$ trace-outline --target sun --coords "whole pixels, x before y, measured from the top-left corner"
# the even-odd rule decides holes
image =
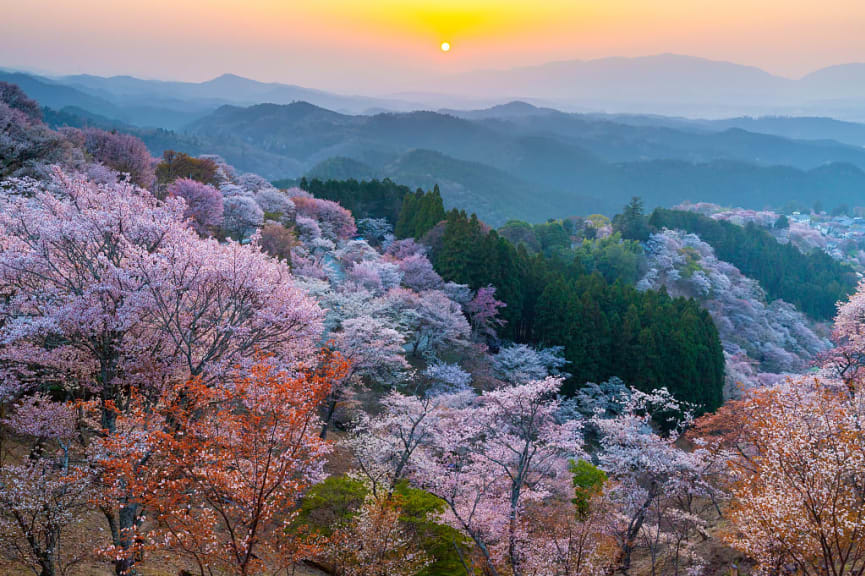
[[[441,51],[446,53],[450,51],[451,47],[450,43],[445,41],[441,43]]]

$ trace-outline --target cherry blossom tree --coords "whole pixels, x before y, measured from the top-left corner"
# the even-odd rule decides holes
[[[422,291],[440,289],[443,285],[443,281],[439,275],[435,272],[431,263],[425,254],[413,254],[401,259],[395,261],[402,276],[402,284],[407,287],[416,291]]]
[[[298,241],[293,229],[284,226],[274,222],[266,222],[260,231],[259,244],[264,252],[273,257],[291,264],[291,260],[292,250],[298,245]]]
[[[335,202],[309,197],[296,196],[292,198],[297,210],[297,214],[311,218],[317,221],[326,235],[333,240],[346,240],[354,236],[357,230],[354,219],[350,212]]]
[[[498,317],[499,309],[507,305],[495,298],[495,287],[488,286],[478,289],[473,298],[465,307],[466,312],[469,316],[472,327],[475,333],[487,338],[496,339],[496,329],[501,327],[506,323]]]
[[[822,360],[823,369],[827,376],[842,380],[852,388],[857,383],[862,381],[865,367],[865,322],[865,282],[860,282],[856,292],[850,296],[847,302],[840,303],[833,327],[832,336],[834,347],[826,353]]]
[[[427,395],[452,394],[469,390],[472,379],[472,376],[458,365],[439,361],[436,361],[429,364],[422,374],[431,381],[431,385],[423,392]]]
[[[180,178],[169,185],[166,191],[169,196],[181,198],[185,201],[186,207],[183,215],[192,221],[193,228],[201,235],[207,235],[222,225],[223,215],[223,201],[221,193],[213,187],[188,178]]]
[[[21,112],[29,119],[36,122],[41,122],[43,118],[41,109],[38,103],[27,96],[18,85],[5,82],[0,82],[0,102],[6,105],[10,108]]]
[[[155,184],[155,171],[156,161],[150,154],[145,144],[139,139],[131,135],[117,132],[109,132],[93,128],[86,128],[82,130],[84,141],[84,149],[97,161],[121,173],[128,174],[133,183],[144,188],[149,188]]]
[[[446,407],[465,404],[470,397],[450,398],[443,397],[435,398],[404,394],[394,391],[381,399],[382,413],[375,418],[363,413],[356,421],[349,437],[344,442],[351,450],[358,468],[370,482],[374,493],[378,493],[382,489],[388,493],[406,475],[410,462],[419,446],[432,440]]]
[[[399,268],[395,264],[382,260],[362,260],[352,265],[348,272],[348,279],[354,283],[377,295],[399,286],[402,279],[402,274]]]
[[[555,397],[561,385],[560,379],[547,379],[485,393],[463,408],[449,407],[441,412],[441,418],[429,440],[423,443],[412,462],[410,476],[421,486],[446,502],[450,508],[449,522],[471,536],[489,565],[490,574],[499,574],[505,569],[516,575],[526,574],[523,568],[527,554],[520,539],[521,514],[527,502],[543,499],[556,491],[563,477],[569,477],[568,460],[581,454],[580,421],[572,420],[560,424],[556,417],[560,401]]]
[[[432,290],[418,293],[402,288],[393,288],[385,295],[386,307],[385,312],[397,329],[406,334],[412,355],[418,355],[421,351],[434,357],[445,347],[462,346],[466,344],[470,333],[470,327],[458,304],[449,298],[442,291]]]
[[[704,562],[694,550],[694,540],[705,536],[707,523],[705,513],[717,511],[717,503],[722,495],[709,480],[710,472],[721,463],[707,449],[685,450],[677,445],[680,432],[690,421],[687,410],[664,389],[648,393],[632,390],[622,413],[612,418],[600,413],[591,422],[599,431],[601,449],[598,454],[599,465],[613,481],[606,495],[619,511],[619,523],[613,530],[621,552],[620,569],[626,573],[630,569],[634,549],[646,549],[655,568],[664,560],[672,563],[677,571],[686,568],[699,571]],[[665,436],[653,428],[653,420],[666,419],[666,427],[675,426]]]
[[[321,311],[293,285],[289,269],[264,255],[255,247],[200,239],[183,221],[183,203],[172,199],[159,203],[147,192],[126,183],[99,186],[58,172],[49,193],[40,187],[18,185],[0,197],[0,292],[9,297],[0,312],[0,349],[5,393],[17,396],[34,389],[54,387],[74,398],[98,398],[97,419],[90,432],[105,436],[118,458],[107,458],[95,452],[89,461],[103,471],[107,462],[125,460],[136,467],[147,461],[131,430],[118,428],[117,421],[135,394],[156,395],[164,384],[197,375],[210,380],[241,368],[255,352],[272,353],[275,364],[298,369],[308,359],[321,331]],[[116,571],[127,572],[134,561],[135,533],[143,511],[135,491],[138,470],[131,470],[123,485],[113,484],[113,500],[102,504],[117,550]]]
[[[65,133],[59,133],[51,130],[41,122],[40,118],[27,111],[31,105],[22,103],[18,96],[13,96],[8,88],[4,93],[10,98],[11,106],[0,100],[0,177],[45,177],[51,174],[50,165],[58,164],[80,170],[85,164],[85,159],[80,146],[70,140]]]
[[[729,517],[736,529],[727,539],[735,547],[755,560],[760,574],[774,574],[782,571],[806,575],[833,574],[841,576],[865,574],[865,427],[865,397],[858,385],[852,393],[844,386],[813,379],[799,379],[768,389],[754,391],[741,405],[740,432],[735,441],[744,448],[733,453],[731,463],[734,482]]]
[[[339,559],[339,576],[414,576],[430,564],[431,560],[423,551],[417,550],[416,546],[402,524],[401,519],[402,506],[399,497],[393,495],[387,496],[370,494],[347,528],[339,531],[335,536],[332,544]]]
[[[273,187],[268,185],[260,188],[255,192],[254,198],[256,202],[263,211],[267,217],[278,221],[282,223],[289,223],[293,221],[295,217],[295,206],[291,199],[284,193]]]
[[[562,369],[567,363],[563,356],[564,350],[561,346],[536,349],[524,344],[512,344],[501,348],[499,352],[493,356],[493,368],[497,377],[506,382],[513,383],[535,379],[541,379],[551,376],[558,376],[563,374]]]
[[[223,230],[229,236],[238,240],[244,240],[251,236],[263,223],[264,213],[252,197],[241,195],[227,196],[223,199]]]
[[[29,455],[24,462],[0,465],[0,553],[19,566],[31,569],[42,576],[53,576],[63,574],[82,559],[88,550],[76,549],[67,542],[67,534],[70,528],[80,522],[92,493],[91,473],[86,466],[70,463],[71,444],[77,433],[75,409],[69,403],[55,402],[45,395],[39,394],[24,398],[16,404],[13,414],[3,422],[22,438],[32,443]]]
[[[256,245],[242,245],[232,241],[221,244],[210,238],[190,242],[188,236],[176,238],[165,237],[159,253],[149,254],[137,271],[143,281],[143,288],[139,302],[143,308],[141,319],[145,331],[132,331],[141,350],[171,361],[171,367],[181,379],[191,376],[200,376],[207,380],[226,376],[238,368],[248,364],[256,354],[268,354],[273,363],[290,370],[303,366],[310,358],[322,329],[320,307],[293,285],[289,267],[264,255]]]
[[[326,437],[330,424],[340,403],[350,398],[353,387],[359,384],[356,379],[368,379],[387,386],[395,385],[410,367],[406,360],[403,347],[405,340],[403,334],[393,329],[384,319],[367,316],[360,316],[343,320],[340,332],[332,334],[333,347],[349,362],[349,368],[344,377],[333,382],[325,402],[325,415],[321,435],[322,439]]]

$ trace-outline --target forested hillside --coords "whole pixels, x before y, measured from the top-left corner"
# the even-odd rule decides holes
[[[665,210],[647,218],[637,197],[612,219],[598,214],[533,223],[511,220],[496,231],[472,213],[446,208],[446,193],[438,187],[414,190],[391,181],[300,180],[280,189],[258,174],[238,170],[220,156],[168,150],[157,160],[136,136],[92,127],[52,130],[39,106],[14,85],[0,86],[0,575],[91,576],[150,574],[353,576],[563,576],[775,573],[780,565],[794,574],[855,574],[865,569],[862,469],[865,286],[839,305],[829,343],[816,335],[805,315],[783,300],[767,301],[762,288],[719,255],[724,249],[760,274],[762,259],[784,268],[823,300],[816,281],[847,287],[847,268],[779,242],[764,230]],[[679,228],[700,226],[717,248]],[[808,377],[785,373],[815,366]],[[804,306],[814,294],[794,291]],[[777,292],[801,287],[780,281]]]
[[[514,218],[537,222],[567,214],[615,213],[631,196],[641,196],[649,208],[671,206],[686,201],[708,201],[757,209],[796,201],[810,206],[818,198],[829,207],[854,202],[865,188],[865,155],[859,147],[830,142],[801,141],[740,130],[714,131],[693,125],[635,125],[633,120],[568,114],[547,109],[502,107],[474,114],[425,112],[344,115],[303,101],[284,105],[226,106],[175,131],[134,127],[121,122],[116,127],[137,134],[157,157],[168,148],[193,154],[218,153],[235,165],[273,179],[354,179],[387,178],[413,188],[439,185],[447,206],[475,212],[494,227]],[[58,125],[84,126],[92,122],[104,127],[104,119],[77,117],[73,109],[49,117]]]
[[[437,204],[443,213],[438,195],[434,192],[417,196],[403,207],[400,223],[431,245],[431,256],[437,272],[447,280],[466,284],[475,289],[489,285],[496,286],[496,295],[506,306],[500,313],[506,323],[499,333],[516,341],[547,346],[563,346],[571,375],[569,386],[573,391],[586,381],[600,382],[616,376],[646,391],[665,386],[681,399],[699,405],[701,410],[711,410],[721,404],[724,375],[724,360],[717,332],[710,316],[692,300],[671,298],[664,292],[640,292],[615,278],[609,282],[599,273],[588,270],[578,261],[567,263],[528,253],[523,246],[516,247],[480,222],[477,218],[455,210],[448,213],[445,221],[434,228],[421,223],[413,229],[405,223],[434,209],[427,206]]]
[[[805,255],[792,244],[780,244],[771,234],[751,223],[741,226],[725,221],[718,221],[693,212],[657,209],[651,214],[650,223],[657,228],[681,229],[696,234],[712,246],[719,258],[732,263],[746,275],[756,279],[765,290],[770,298],[780,298],[794,304],[800,309],[818,319],[828,319],[834,316],[836,302],[847,298],[855,289],[857,280],[853,270],[834,260],[822,251],[814,251]]]

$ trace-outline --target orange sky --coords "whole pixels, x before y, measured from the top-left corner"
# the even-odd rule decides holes
[[[86,72],[201,81],[225,72],[340,91],[374,93],[409,88],[417,79],[480,68],[505,68],[554,60],[643,55],[670,52],[756,65],[774,73],[795,77],[826,65],[865,59],[865,3],[861,0],[565,0],[19,0],[0,0],[0,66],[21,67],[57,72]],[[449,41],[453,48],[447,55],[439,50],[441,41]]]

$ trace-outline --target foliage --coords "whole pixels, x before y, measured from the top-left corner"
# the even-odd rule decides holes
[[[587,274],[598,272],[610,283],[621,282],[625,284],[632,285],[636,283],[645,265],[643,250],[640,244],[632,240],[622,240],[618,233],[600,239],[592,240],[583,240],[573,251],[573,256]]]
[[[5,83],[0,86],[0,97],[9,99],[9,103],[0,100],[0,177],[45,177],[51,175],[50,165],[59,164],[80,168],[85,164],[84,155],[80,145],[62,133],[55,132],[42,123],[41,116],[35,113],[38,105],[26,101],[20,91]]]
[[[157,186],[161,190],[176,180],[182,178],[188,178],[209,185],[216,185],[220,183],[217,176],[218,168],[216,162],[209,158],[195,158],[184,153],[171,150],[165,150],[161,160],[156,169]]]
[[[348,523],[356,514],[365,501],[369,491],[366,484],[362,481],[347,475],[329,476],[306,491],[300,502],[296,522],[311,527],[316,531],[328,537],[332,535],[334,531]]]
[[[612,417],[597,413],[592,423],[600,432],[599,466],[610,477],[605,493],[621,515],[612,530],[621,552],[621,569],[625,574],[631,567],[633,551],[647,550],[653,573],[666,564],[674,574],[683,571],[700,572],[705,562],[695,549],[695,544],[705,538],[708,517],[716,511],[724,494],[709,480],[722,469],[722,461],[703,446],[689,452],[677,446],[678,434],[691,422],[688,410],[674,399],[664,388],[647,394],[635,390],[625,404],[624,412]],[[670,432],[663,435],[652,428],[652,420],[661,420]]]
[[[318,407],[334,378],[340,378],[346,367],[338,358],[329,357],[311,373],[292,376],[275,370],[263,360],[251,367],[248,374],[230,383],[207,386],[196,380],[183,383],[166,393],[156,407],[134,407],[127,418],[164,419],[164,428],[151,434],[151,456],[156,470],[144,491],[144,503],[158,524],[153,538],[157,545],[193,559],[202,570],[216,568],[241,576],[270,573],[276,568],[287,567],[317,551],[318,545],[303,534],[284,529],[293,520],[295,503],[304,491],[323,478],[323,464],[330,447],[318,437]]]
[[[645,242],[648,238],[651,231],[648,221],[648,217],[644,214],[644,205],[642,199],[634,196],[624,208],[621,214],[617,214],[612,221],[613,230],[621,234],[622,238],[641,242]]]
[[[526,503],[557,489],[556,479],[566,473],[567,457],[581,454],[580,424],[576,421],[558,423],[555,418],[559,403],[554,396],[560,387],[561,381],[551,378],[489,392],[464,406],[441,409],[437,421],[427,422],[428,432],[426,438],[421,440],[409,475],[420,486],[445,501],[450,508],[449,521],[454,527],[464,530],[479,548],[492,574],[499,574],[506,569],[521,575],[524,554],[521,536],[521,515]]]
[[[278,223],[269,221],[264,224],[260,231],[259,244],[264,252],[291,265],[291,253],[293,248],[298,245],[298,240],[293,230]]]
[[[347,240],[356,234],[356,227],[354,219],[351,213],[336,202],[301,196],[295,196],[293,200],[299,216],[303,216],[317,220],[324,235],[333,240]]]
[[[87,454],[88,463],[104,471],[106,463],[123,461],[125,484],[103,483],[100,504],[111,529],[113,557],[120,572],[128,570],[138,554],[137,533],[143,513],[136,491],[145,477],[146,461],[133,431],[117,424],[135,395],[156,395],[165,383],[201,377],[206,383],[232,377],[249,365],[254,353],[271,354],[274,365],[295,370],[308,361],[321,330],[321,311],[293,285],[288,268],[262,254],[256,247],[199,238],[183,221],[183,202],[171,199],[159,203],[150,194],[127,183],[95,184],[57,172],[54,181],[35,187],[19,182],[0,197],[0,292],[9,296],[1,310],[3,397],[17,397],[34,389],[55,389],[69,397],[95,400],[95,418],[86,427],[101,434],[106,451],[120,456],[107,459],[98,451]]]
[[[420,238],[446,217],[443,202],[437,185],[432,191],[426,193],[419,189],[413,194],[405,194],[394,231],[397,238]]]
[[[573,475],[573,481],[575,493],[574,501],[577,517],[582,520],[586,519],[589,515],[591,502],[594,497],[601,493],[604,485],[607,479],[607,475],[601,470],[585,460],[581,459],[571,464],[571,471]]]
[[[711,247],[694,235],[672,230],[665,230],[652,235],[647,244],[648,271],[637,286],[641,289],[667,289],[672,295],[694,298],[711,314],[717,327],[727,358],[727,394],[736,394],[738,385],[753,386],[762,384],[768,376],[803,371],[812,363],[815,357],[829,346],[828,342],[816,334],[811,320],[788,303],[778,299],[768,304],[765,293],[756,281],[746,277],[733,265],[719,260]]]
[[[93,128],[86,128],[82,131],[85,151],[96,161],[103,164],[120,173],[128,174],[132,183],[144,188],[151,188],[155,182],[154,160],[143,142],[134,136],[116,132],[109,132]]]
[[[749,222],[744,227],[723,221],[717,221],[697,213],[671,210],[655,209],[649,222],[656,228],[681,229],[695,234],[713,247],[719,259],[730,262],[746,275],[759,281],[771,299],[780,298],[793,304],[806,313],[817,319],[828,319],[834,314],[836,301],[846,298],[855,288],[856,280],[853,271],[822,252],[802,253],[792,245],[778,243],[769,232]]]
[[[732,453],[733,486],[730,518],[736,530],[727,535],[728,542],[757,561],[760,574],[773,574],[782,566],[803,575],[834,574],[860,574],[865,568],[865,435],[865,403],[859,386],[852,392],[845,387],[810,379],[800,379],[770,389],[755,391],[740,407],[740,450]]]
[[[188,178],[180,178],[171,183],[166,190],[167,196],[181,198],[185,201],[184,217],[190,219],[195,230],[201,235],[208,235],[222,225],[223,219],[223,201],[221,193],[213,187]]]
[[[568,389],[572,390],[588,381],[598,382],[616,376],[646,392],[665,385],[681,399],[710,410],[720,405],[724,380],[724,355],[712,318],[693,300],[670,297],[666,292],[638,291],[632,287],[609,283],[598,274],[586,274],[582,266],[565,264],[537,256],[529,256],[524,249],[514,247],[494,231],[487,232],[477,219],[456,211],[450,211],[441,239],[433,248],[433,263],[444,279],[467,284],[474,289],[489,285],[496,286],[496,297],[506,304],[500,315],[507,322],[500,335],[518,342],[564,347],[571,374]]]
[[[225,235],[239,241],[248,239],[264,221],[264,213],[252,197],[238,195],[223,198],[223,218],[222,229]]]
[[[347,180],[331,180],[323,181],[315,178],[308,180],[303,178],[298,186],[316,197],[337,202],[351,212],[356,219],[373,218],[382,218],[388,220],[393,226],[398,220],[403,200],[407,196],[412,194],[411,190],[407,187],[396,184],[388,179],[380,180],[359,181],[351,179]]]

